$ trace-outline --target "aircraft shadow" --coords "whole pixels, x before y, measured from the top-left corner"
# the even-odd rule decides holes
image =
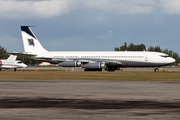
[[[0,98],[0,108],[60,108],[79,109],[87,109],[91,110],[104,109],[166,109],[180,109],[180,101],[169,101],[165,102],[149,100],[131,100],[127,101],[121,100],[102,100],[84,99],[74,99],[48,98],[24,98],[15,97],[11,98]]]

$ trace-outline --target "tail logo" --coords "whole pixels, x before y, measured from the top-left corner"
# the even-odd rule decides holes
[[[28,41],[29,45],[33,45],[34,48],[34,43],[33,39],[28,39]]]

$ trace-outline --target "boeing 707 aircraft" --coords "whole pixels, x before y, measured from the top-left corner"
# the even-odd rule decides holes
[[[154,71],[158,71],[159,67],[168,65],[176,61],[174,59],[170,57],[166,54],[158,52],[138,51],[86,51],[48,51],[42,47],[42,46],[35,35],[32,31],[29,26],[21,26],[21,31],[23,42],[24,48],[24,52],[22,53],[11,53],[11,54],[28,57],[33,59],[47,62],[57,64],[60,66],[65,67],[83,67],[85,71],[94,71],[94,70],[98,71],[102,71],[102,69],[104,69],[108,71],[114,71],[119,69],[122,67],[155,67]]]
[[[11,55],[10,55],[8,59],[4,60],[0,60],[0,72],[2,68],[3,69],[14,69],[15,72],[17,69],[18,68],[23,68],[24,69],[28,66],[22,62],[18,60],[16,60],[17,56]]]

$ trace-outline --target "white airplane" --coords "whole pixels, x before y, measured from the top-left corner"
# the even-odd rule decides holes
[[[21,31],[23,42],[24,48],[24,52],[22,53],[11,53],[11,54],[28,57],[38,60],[56,64],[63,67],[83,67],[85,71],[94,71],[94,70],[98,71],[102,71],[102,69],[104,69],[108,71],[114,71],[119,69],[122,67],[155,67],[154,71],[158,71],[159,69],[158,68],[162,66],[168,65],[176,61],[174,59],[170,57],[166,54],[158,52],[138,51],[86,51],[48,51],[42,47],[42,46],[32,31],[29,26],[21,26]]]
[[[0,60],[0,71],[3,69],[14,69],[15,72],[17,69],[18,68],[23,68],[24,69],[28,66],[22,62],[18,60],[16,60],[17,56],[13,55],[11,55],[7,58],[9,59],[4,60]]]

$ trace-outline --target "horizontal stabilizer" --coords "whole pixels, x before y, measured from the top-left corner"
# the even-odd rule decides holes
[[[8,53],[8,54],[20,56],[25,57],[33,57],[38,56],[34,54],[30,54],[20,53]]]

